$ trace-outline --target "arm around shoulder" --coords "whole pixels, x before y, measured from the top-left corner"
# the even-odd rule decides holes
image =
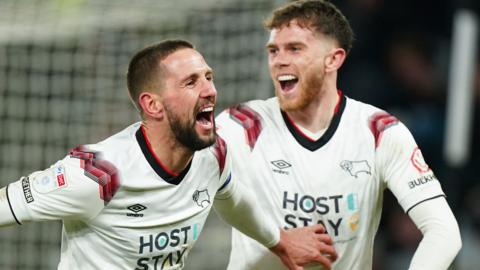
[[[296,270],[303,269],[303,266],[313,262],[323,265],[325,269],[330,269],[337,256],[336,252],[332,245],[332,239],[325,233],[325,229],[320,225],[291,229],[287,231],[279,229],[275,223],[266,215],[262,211],[255,202],[254,197],[247,193],[240,183],[236,183],[236,187],[229,187],[232,189],[227,193],[216,197],[214,204],[215,209],[222,218],[241,232],[258,241],[279,257],[283,264],[291,270]]]

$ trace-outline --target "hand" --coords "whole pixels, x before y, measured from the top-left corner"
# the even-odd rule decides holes
[[[332,264],[337,258],[337,254],[333,246],[333,242],[330,236],[326,233],[325,228],[320,224],[311,226],[286,230],[281,230],[279,243],[270,249],[274,253],[279,256],[285,266],[286,266],[291,270],[303,270],[304,266],[313,262],[321,264],[326,269],[331,269]]]

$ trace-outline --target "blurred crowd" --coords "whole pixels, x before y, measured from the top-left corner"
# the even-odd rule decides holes
[[[425,158],[439,179],[460,225],[463,243],[463,247],[452,269],[464,270],[479,269],[480,257],[480,177],[476,170],[480,164],[480,59],[478,59],[475,80],[475,107],[471,148],[471,154],[468,164],[457,168],[450,167],[443,158],[448,77],[449,68],[456,68],[449,65],[452,33],[452,21],[456,10],[467,7],[479,14],[479,1],[415,0],[344,0],[335,2],[349,19],[356,35],[354,47],[343,69],[340,73],[339,88],[351,97],[375,105],[392,113],[410,128]],[[392,194],[386,194],[382,221],[375,249],[375,270],[384,270],[407,269],[409,260],[422,236],[398,205]]]

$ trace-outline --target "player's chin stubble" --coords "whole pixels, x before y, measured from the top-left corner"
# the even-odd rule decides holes
[[[179,142],[187,148],[193,151],[197,151],[205,148],[210,146],[214,144],[216,140],[215,124],[212,132],[210,136],[206,139],[202,139],[196,131],[195,126],[196,123],[194,118],[190,121],[183,121],[172,112],[171,112],[166,105],[165,109],[169,120],[171,129],[177,141]]]
[[[310,76],[306,76],[305,82],[301,81],[297,87],[300,92],[299,96],[295,99],[291,100],[285,100],[279,93],[280,89],[276,89],[276,94],[279,100],[279,103],[282,110],[287,112],[292,111],[300,110],[305,108],[314,98],[320,90],[324,78],[323,74],[319,75],[310,74]]]

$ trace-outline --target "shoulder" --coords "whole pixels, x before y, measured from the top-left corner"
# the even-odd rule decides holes
[[[120,186],[120,169],[124,168],[125,164],[130,164],[139,151],[135,148],[136,142],[135,134],[141,123],[136,123],[98,143],[78,146],[70,150],[67,157],[64,162],[68,163],[69,170],[81,170],[84,175],[97,184],[100,190],[100,197],[107,202],[111,200]]]
[[[219,136],[217,136],[215,144],[211,147],[211,150],[216,158],[219,167],[220,175],[222,174],[226,164],[227,152],[227,146],[224,140]]]
[[[121,163],[132,158],[134,152],[138,152],[136,146],[137,146],[136,133],[139,129],[141,124],[142,123],[138,122],[129,126],[117,133],[109,137],[104,140],[94,144],[88,144],[80,146],[74,149],[78,151],[88,151],[96,154],[97,158],[101,157],[102,159],[107,160],[113,163]]]
[[[252,122],[261,120],[266,111],[268,111],[269,103],[268,101],[260,100],[254,100],[243,103],[236,104],[227,108],[221,113],[219,115],[215,120],[221,125],[226,125],[230,124],[242,126],[245,126]]]
[[[347,98],[347,106],[345,112],[345,121],[349,122],[349,124],[361,125],[371,136],[375,142],[375,146],[378,147],[383,137],[384,133],[394,127],[400,127],[393,130],[400,130],[400,133],[403,133],[406,128],[399,120],[396,116],[384,110],[372,105],[368,104],[349,98]]]
[[[254,100],[247,102],[234,105],[229,107],[222,112],[216,119],[218,126],[218,132],[228,143],[232,141],[239,142],[245,142],[252,147],[253,147],[266,125],[266,122],[276,114],[280,115],[280,111],[275,97],[267,100]]]

